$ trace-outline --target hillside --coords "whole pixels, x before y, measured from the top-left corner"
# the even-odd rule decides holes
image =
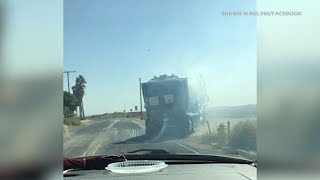
[[[232,106],[221,106],[208,108],[205,112],[208,117],[213,117],[218,118],[216,117],[223,118],[238,118],[255,117],[256,115],[256,105],[248,104],[250,105]]]

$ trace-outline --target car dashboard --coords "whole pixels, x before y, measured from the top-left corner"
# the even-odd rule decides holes
[[[204,179],[225,180],[255,180],[256,178],[257,169],[255,166],[248,164],[239,164],[209,163],[204,164],[169,164],[168,167],[156,172],[142,173],[129,174],[117,173],[112,172],[108,170],[82,170],[70,171],[64,174],[64,179],[102,179],[108,180],[109,179],[121,180],[136,179],[148,180],[150,179],[154,180],[167,179],[177,179],[190,180],[199,179],[206,180]]]

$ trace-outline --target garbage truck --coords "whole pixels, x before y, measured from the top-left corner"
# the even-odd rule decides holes
[[[145,124],[147,137],[159,138],[165,134],[179,135],[185,136],[189,135],[199,128],[199,124],[203,119],[203,111],[207,98],[205,91],[201,85],[188,86],[188,78],[180,78],[175,75],[159,75],[146,82],[141,84],[146,112],[146,117]]]

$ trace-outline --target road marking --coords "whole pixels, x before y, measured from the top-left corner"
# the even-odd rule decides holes
[[[82,134],[79,134],[79,130],[84,129],[82,128],[75,131],[70,131],[70,129],[68,126],[64,126],[64,132],[66,135],[70,135],[71,140],[65,141],[64,140],[63,150],[63,154],[67,156],[71,155],[72,156],[76,155],[78,158],[78,153],[75,154],[74,151],[79,147],[86,145],[87,144],[83,144],[83,141],[81,141]],[[110,134],[113,127],[120,121],[119,119],[115,119],[107,125],[101,129],[105,131],[97,131],[95,135],[91,135],[93,136],[97,136],[102,134],[106,135]],[[89,155],[95,154],[101,145],[97,145],[97,142],[92,142],[81,155],[83,157]],[[83,128],[88,128],[93,125],[100,125],[100,126],[108,120],[102,120],[104,121],[99,121],[91,122],[87,125]]]
[[[143,120],[137,119],[131,119],[132,121],[131,122],[138,125],[141,129],[145,129],[145,124]]]
[[[95,155],[96,152],[100,146],[100,144],[99,144],[95,146],[93,146],[89,149],[88,153],[85,154],[89,155]]]
[[[88,148],[88,152],[85,154],[90,155],[91,155],[92,150],[93,152],[94,146],[92,146]]]
[[[181,146],[195,153],[196,154],[200,154],[200,153],[182,144],[178,142],[174,142]]]
[[[102,129],[106,130],[104,131],[110,131],[110,128],[111,130],[113,126],[121,120],[118,119],[116,120],[115,120],[110,124]]]
[[[100,144],[98,144],[94,150],[92,154],[93,155],[95,155],[96,152],[100,146]]]

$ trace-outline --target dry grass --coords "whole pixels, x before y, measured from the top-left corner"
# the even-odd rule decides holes
[[[71,117],[69,118],[65,118],[64,120],[64,124],[67,125],[80,125],[81,123],[81,122],[79,117]]]

